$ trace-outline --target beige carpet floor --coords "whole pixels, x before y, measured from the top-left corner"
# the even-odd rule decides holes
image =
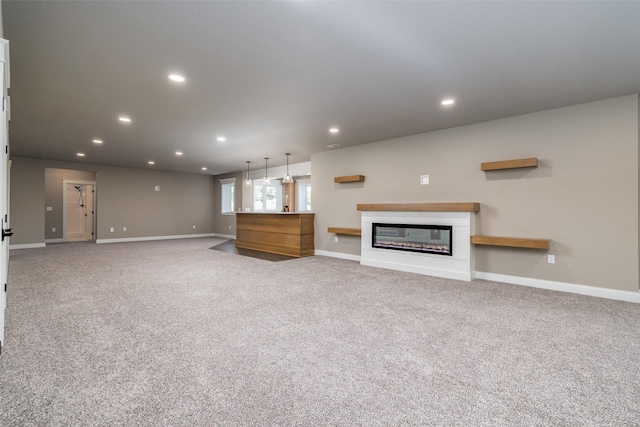
[[[592,425],[632,426],[640,424],[640,305],[477,280],[469,283],[361,266],[355,262],[316,256],[276,263],[208,249],[224,240],[206,238],[181,240],[114,244],[65,244],[11,251],[5,345],[0,360],[0,426],[368,426],[413,425],[507,426]]]

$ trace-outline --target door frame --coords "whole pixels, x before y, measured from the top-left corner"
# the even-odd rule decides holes
[[[8,133],[10,117],[10,99],[8,93],[8,87],[10,86],[9,63],[9,41],[0,38],[0,83],[1,87],[0,94],[2,106],[0,113],[2,123],[0,126],[0,169],[0,228],[10,231],[9,198],[10,169],[11,165],[9,158],[9,140]],[[5,321],[5,310],[7,303],[8,266],[9,262],[9,236],[5,237],[0,245],[0,355],[5,341],[4,333]]]
[[[97,238],[96,232],[97,228],[96,209],[96,202],[97,188],[96,181],[84,180],[66,179],[62,179],[63,205],[63,213],[62,236],[62,241],[67,243],[67,185],[70,184],[89,185],[93,185],[93,196],[92,194],[93,202],[92,227],[92,241],[95,242]]]

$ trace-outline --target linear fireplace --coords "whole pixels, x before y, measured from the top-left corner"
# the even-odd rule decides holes
[[[475,251],[470,242],[470,236],[475,234],[476,213],[479,209],[479,203],[461,203],[433,204],[425,203],[423,204],[392,204],[358,205],[361,215],[361,256],[360,261],[362,265],[391,269],[467,281],[472,280],[475,276]],[[446,257],[438,253],[428,253],[402,249],[388,250],[373,246],[374,236],[378,236],[379,240],[384,240],[386,234],[396,234],[395,230],[387,231],[386,227],[401,224],[405,229],[405,239],[408,230],[410,235],[417,231],[408,226],[416,225],[421,227],[425,224],[445,227],[434,233],[432,244],[440,246],[449,229],[448,238],[450,242],[449,253]],[[383,229],[382,233],[374,230],[374,224]],[[431,240],[431,231],[424,231],[427,237]],[[398,230],[397,234],[401,235],[402,231]]]
[[[452,245],[452,226],[438,225],[412,224],[404,224],[372,223],[372,247],[376,248],[407,251],[441,255],[449,256],[453,256]]]

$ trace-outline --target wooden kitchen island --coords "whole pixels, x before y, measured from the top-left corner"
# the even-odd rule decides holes
[[[236,212],[236,247],[241,248],[297,257],[301,257],[314,255],[314,213],[276,213]]]

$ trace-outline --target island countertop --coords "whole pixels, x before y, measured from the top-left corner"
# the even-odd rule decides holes
[[[235,214],[264,215],[313,215],[316,213],[307,211],[299,212],[291,212],[259,211],[255,211],[249,212],[245,211],[243,212],[235,212]]]

